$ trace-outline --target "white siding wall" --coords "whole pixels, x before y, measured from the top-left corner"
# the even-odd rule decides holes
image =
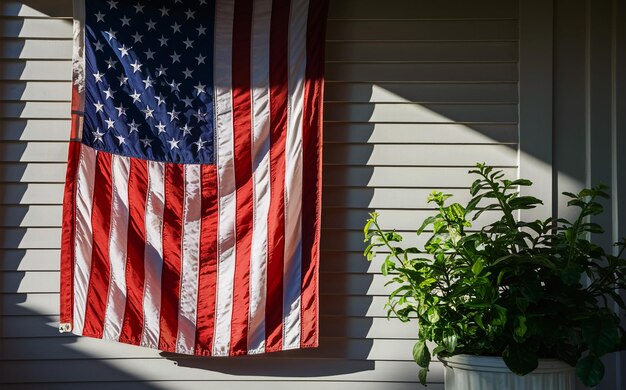
[[[83,389],[88,381],[91,388],[108,388],[114,381],[116,388],[165,388],[274,389],[301,388],[414,389],[418,373],[410,354],[416,325],[386,320],[384,279],[379,274],[379,261],[369,264],[362,257],[363,246],[361,228],[369,209],[379,210],[383,224],[409,233],[428,212],[425,197],[433,188],[446,189],[463,199],[471,179],[465,173],[476,161],[486,161],[516,176],[518,157],[518,6],[515,0],[383,0],[331,0],[327,41],[327,81],[325,113],[324,196],[321,272],[321,347],[315,351],[297,351],[265,357],[229,359],[186,358],[145,349],[58,333],[59,250],[62,190],[64,178],[70,110],[71,0],[0,1],[0,299],[0,381],[3,388]],[[441,366],[433,364],[430,389],[442,389]]]

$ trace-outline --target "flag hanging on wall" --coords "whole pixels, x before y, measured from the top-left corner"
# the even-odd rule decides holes
[[[326,0],[75,0],[72,114],[72,130],[64,198],[61,264],[61,331],[178,353],[211,356],[250,354],[318,346],[318,277],[321,195],[321,138]]]

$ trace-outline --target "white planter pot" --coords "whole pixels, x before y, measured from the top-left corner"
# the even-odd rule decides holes
[[[440,359],[444,364],[445,390],[569,390],[573,390],[575,385],[575,368],[559,360],[545,359],[540,360],[538,368],[526,376],[519,376],[511,372],[500,357],[477,356],[471,355],[457,355]]]

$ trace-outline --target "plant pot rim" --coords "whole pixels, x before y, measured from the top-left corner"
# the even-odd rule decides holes
[[[454,369],[493,372],[510,372],[510,370],[506,365],[502,357],[496,356],[486,356],[478,355],[460,354],[446,357],[438,356],[438,359],[447,367]],[[529,374],[546,374],[555,372],[574,371],[576,368],[558,359],[539,359],[538,367]]]

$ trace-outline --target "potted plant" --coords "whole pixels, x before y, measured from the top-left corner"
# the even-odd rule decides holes
[[[371,213],[364,229],[367,259],[372,260],[378,251],[386,251],[382,272],[396,288],[389,296],[387,313],[405,322],[416,319],[418,323],[417,341],[413,349],[413,357],[420,367],[419,380],[424,385],[432,355],[437,355],[446,365],[447,386],[450,369],[465,367],[474,356],[485,356],[486,364],[499,373],[505,368],[513,378],[531,373],[542,363],[541,369],[551,371],[574,366],[576,375],[586,386],[593,386],[600,382],[604,374],[602,355],[626,349],[626,333],[623,322],[614,310],[616,304],[622,310],[626,309],[620,293],[626,286],[626,260],[622,258],[626,241],[619,243],[618,255],[613,255],[590,241],[589,236],[603,230],[589,218],[604,212],[598,198],[609,198],[602,186],[582,190],[578,194],[564,193],[569,199],[568,205],[579,210],[576,220],[549,218],[543,221],[521,221],[516,218],[520,210],[535,208],[542,200],[519,194],[518,187],[532,185],[528,179],[508,180],[501,171],[478,163],[477,168],[469,172],[477,176],[470,190],[472,198],[466,205],[447,202],[451,195],[438,192],[430,194],[427,201],[436,205],[439,212],[425,219],[416,232],[428,236],[421,248],[401,247],[402,236],[394,231],[382,230],[376,213]],[[471,221],[495,212],[496,220],[477,230],[471,230]]]

